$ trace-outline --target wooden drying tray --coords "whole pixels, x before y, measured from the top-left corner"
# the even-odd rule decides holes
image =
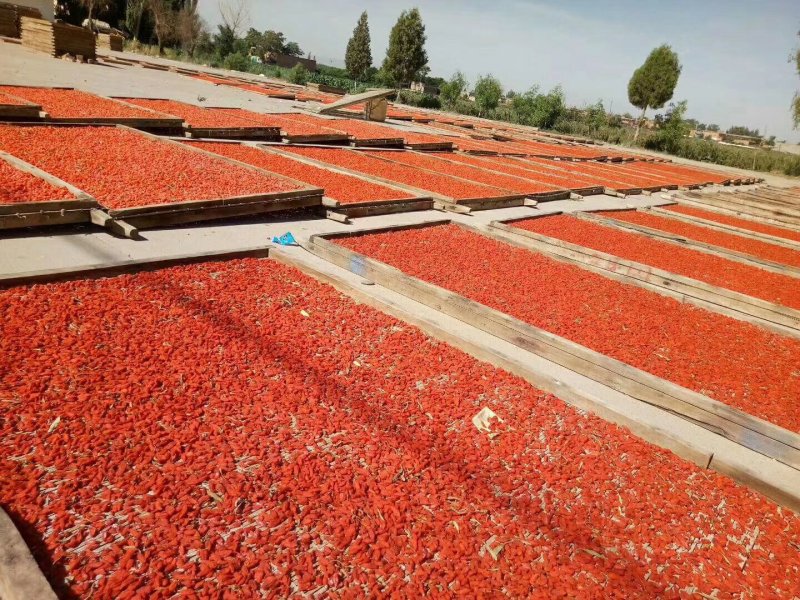
[[[51,225],[59,225],[81,223],[88,223],[92,221],[91,214],[92,210],[100,208],[98,202],[93,198],[81,190],[34,166],[5,152],[0,151],[0,160],[10,165],[17,170],[28,173],[56,187],[66,189],[73,195],[75,199],[60,199],[49,201],[0,204],[0,230],[6,230]]]
[[[90,94],[106,100],[110,100],[121,104],[131,109],[154,113],[152,118],[103,117],[82,118],[78,117],[53,117],[45,111],[41,114],[46,124],[68,124],[99,125],[118,124],[140,129],[144,129],[156,131],[173,131],[182,129],[182,121],[176,117],[136,106],[115,98],[109,98],[81,90],[84,93]],[[51,90],[75,90],[75,88],[66,86],[46,87]],[[16,86],[40,89],[45,86],[23,86]]]
[[[700,252],[717,256],[735,262],[755,267],[781,275],[800,279],[800,268],[779,263],[741,252],[684,237],[676,234],[645,226],[585,212],[573,213],[577,218],[630,233],[634,232],[655,240],[691,249]]]
[[[122,209],[109,209],[108,213],[112,219],[123,220],[135,228],[150,228],[235,217],[255,215],[271,212],[321,206],[322,202],[323,190],[284,176],[267,171],[239,161],[169,139],[156,136],[145,132],[137,131],[137,133],[166,144],[173,144],[185,151],[196,152],[253,171],[290,182],[298,186],[297,190],[220,198],[161,204],[153,204]],[[128,130],[126,126],[116,126]]]
[[[532,250],[564,263],[576,265],[609,278],[646,289],[734,318],[767,328],[780,334],[800,338],[800,311],[783,306],[634,261],[513,226],[517,222],[564,214],[559,212],[490,222],[489,226],[494,236],[510,244]]]
[[[789,239],[736,226],[704,218],[664,209],[663,206],[638,207],[637,210],[645,213],[653,214],[674,220],[700,226],[725,233],[731,233],[743,237],[785,247],[800,251],[800,241],[796,241]]]
[[[395,268],[343,247],[331,241],[342,237],[432,226],[427,224],[388,227],[333,234],[311,236],[307,245],[309,250],[318,256],[369,281],[385,287],[497,337],[503,340],[639,401],[673,414],[759,454],[765,455],[795,470],[800,469],[800,435],[575,343],[447,290],[406,274]],[[719,470],[795,509],[800,508],[800,497],[788,497],[760,477],[758,472],[732,470],[724,456],[713,455],[703,466]],[[665,439],[665,432],[629,420],[637,435],[661,445],[666,445],[691,460],[696,460],[695,452],[679,443],[677,449],[673,439]],[[449,222],[476,233],[486,233],[463,224]],[[601,414],[607,411],[598,403]]]
[[[544,170],[542,172],[553,171],[560,176],[567,177],[574,175],[588,177],[596,179],[602,179],[619,185],[607,186],[603,187],[603,193],[611,196],[623,198],[629,195],[635,195],[643,193],[643,188],[629,186],[620,182],[616,182],[611,177],[607,177],[586,173],[582,174],[573,172],[556,166],[548,165],[542,165],[525,161],[525,156],[520,157],[512,156],[512,158],[520,158],[525,162],[521,162],[522,168],[533,168],[537,170]],[[665,188],[658,188],[659,192]]]
[[[333,173],[337,173],[393,189],[405,194],[411,194],[411,197],[388,200],[377,200],[343,204],[331,198],[323,197],[323,208],[326,218],[341,222],[348,222],[352,218],[427,210],[435,208],[444,209],[444,203],[438,202],[426,191],[399,184],[347,169],[281,150],[281,146],[273,145],[259,145],[259,149],[302,163],[329,171]]]
[[[686,194],[678,194],[670,197],[674,200],[681,204],[698,208],[719,214],[733,216],[757,223],[766,224],[787,229],[794,231],[800,231],[800,226],[789,221],[784,220],[766,211],[758,211],[737,205],[730,205],[717,200],[710,194],[697,194],[697,196]]]
[[[570,199],[572,193],[567,189],[553,191],[527,194],[521,193],[509,193],[505,195],[489,197],[481,197],[462,199],[453,198],[428,192],[432,197],[444,200],[459,208],[458,212],[469,212],[473,210],[480,210],[495,209],[522,206],[536,206],[539,201]],[[470,184],[476,184],[491,187],[508,192],[505,188],[479,182],[447,173],[443,173],[417,166],[413,166],[416,170],[443,175]],[[406,167],[412,166],[404,163],[394,161],[385,156],[377,157],[372,157]],[[469,211],[462,211],[465,207]],[[392,151],[385,151],[387,154]]]

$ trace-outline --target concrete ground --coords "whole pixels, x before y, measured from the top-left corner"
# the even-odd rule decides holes
[[[307,216],[282,217],[278,216],[142,231],[144,240],[120,239],[90,225],[0,234],[0,281],[54,270],[83,271],[139,261],[239,250],[268,245],[273,237],[290,231],[301,243],[314,234],[447,219],[483,226],[493,221],[554,212],[646,206],[668,202],[658,195],[621,198],[594,196],[577,201],[566,200],[543,203],[535,208],[525,207],[480,211],[467,215],[428,211],[356,219],[349,225]],[[372,304],[414,324],[430,334],[470,350],[477,357],[528,375],[536,386],[556,394],[578,406],[625,425],[639,435],[670,449],[684,448],[681,454],[706,467],[713,457],[724,457],[733,472],[753,475],[789,496],[800,497],[800,475],[797,471],[721,437],[682,418],[636,400],[381,286],[363,286],[360,278],[321,259],[299,247],[282,248],[277,254],[334,284],[358,300]],[[0,44],[0,83],[69,86],[105,95],[164,97],[195,103],[205,97],[203,104],[246,108],[260,112],[282,112],[310,108],[304,103],[260,97],[225,86],[218,86],[169,72],[115,66],[87,65],[53,59],[9,43]],[[772,184],[788,185],[791,179],[767,177]]]

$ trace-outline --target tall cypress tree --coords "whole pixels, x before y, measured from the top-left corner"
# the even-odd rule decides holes
[[[634,141],[638,138],[641,124],[648,108],[660,108],[672,98],[681,70],[677,54],[666,44],[654,49],[650,54],[642,66],[635,71],[629,82],[628,89],[629,101],[635,106],[643,110],[637,125]]]
[[[366,79],[370,68],[372,65],[371,44],[367,13],[365,10],[361,15],[356,26],[353,31],[353,35],[348,42],[345,57],[345,63],[346,69],[352,78],[358,81],[362,81]]]
[[[382,69],[385,75],[397,86],[411,83],[415,77],[426,74],[428,58],[424,46],[426,40],[425,29],[418,9],[414,8],[409,11],[403,11],[391,31],[386,57],[383,63]]]

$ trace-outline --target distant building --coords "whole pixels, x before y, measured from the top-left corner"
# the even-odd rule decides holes
[[[691,137],[719,142],[721,141],[722,133],[718,131],[702,130],[692,130],[689,135]]]
[[[427,83],[416,81],[418,82],[412,82],[409,88],[411,91],[433,96],[437,96],[440,94],[440,90],[438,87],[426,84]]]
[[[317,63],[314,59],[298,57],[274,52],[271,52],[266,54],[266,60],[268,63],[276,65],[283,68],[292,68],[298,64],[302,64],[308,71],[315,72],[317,71]]]

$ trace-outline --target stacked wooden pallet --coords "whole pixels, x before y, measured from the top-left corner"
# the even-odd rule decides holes
[[[0,5],[0,35],[7,37],[18,38],[19,34],[18,22],[16,10],[10,5]]]
[[[42,15],[39,9],[5,2],[0,2],[0,35],[15,38],[20,38],[20,17],[28,17],[41,19]]]
[[[113,51],[123,51],[123,43],[124,39],[123,36],[116,34],[110,34],[100,33],[97,37],[97,46],[100,48]]]
[[[94,34],[87,29],[61,23],[51,23],[45,20],[22,16],[20,20],[20,27],[23,46],[47,53],[54,57],[68,54],[85,59],[94,59],[96,55]]]

